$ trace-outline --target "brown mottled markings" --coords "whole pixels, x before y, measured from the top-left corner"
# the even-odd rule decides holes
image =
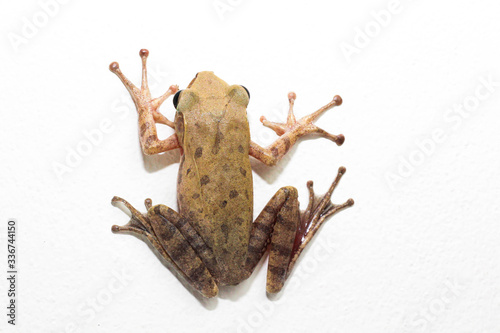
[[[226,241],[229,237],[229,228],[227,224],[225,223],[224,222],[221,226],[221,230],[224,235],[226,239]]]
[[[235,219],[235,223],[239,225],[242,225],[244,223],[244,219],[240,217],[236,217]]]
[[[183,228],[186,224],[187,223],[188,223],[187,219],[183,218],[180,218],[175,224],[175,226],[179,229]]]
[[[238,196],[239,195],[238,191],[234,190],[233,190],[229,193],[229,197],[232,199]]]
[[[187,240],[183,239],[178,243],[176,244],[174,248],[170,251],[169,255],[170,255],[173,261],[178,261],[181,257],[185,255],[187,251],[190,246]]]
[[[282,222],[284,228],[289,231],[296,232],[297,228],[297,226],[293,219],[287,219]]]
[[[173,236],[173,234],[168,232],[160,232],[160,238],[163,242],[167,242],[171,240]]]
[[[221,202],[220,205],[221,208],[225,208],[227,204],[227,201],[225,200]]]
[[[203,152],[203,148],[202,147],[198,147],[195,152],[195,158],[199,158],[201,157]]]
[[[200,194],[198,193],[196,193],[192,195],[192,199],[196,199],[200,197]]]
[[[275,212],[275,208],[269,205],[268,204],[265,208],[264,206],[264,211],[270,214],[274,214]]]
[[[142,136],[150,126],[151,125],[147,122],[143,124],[142,124],[140,128],[140,135]]]
[[[192,168],[188,168],[186,172],[186,176],[187,175],[190,173],[191,169]]]
[[[255,226],[256,229],[262,232],[266,235],[269,235],[273,229],[272,227],[264,223],[260,223]]]
[[[210,181],[210,179],[208,175],[204,175],[200,180],[200,182],[202,186],[208,184]]]
[[[200,263],[196,268],[190,271],[188,275],[191,280],[195,281],[199,281],[201,277],[205,272],[206,267],[205,266],[204,264]]]
[[[148,145],[157,140],[157,136],[156,135],[152,135],[148,137],[147,137],[145,141],[146,145]]]
[[[182,181],[182,175],[180,172],[178,175],[178,183],[179,185]]]
[[[204,212],[203,211],[203,208],[199,208],[198,211],[200,213]]]
[[[273,252],[275,252],[279,255],[285,257],[289,257],[291,253],[291,248],[284,246],[281,245],[277,243],[273,243],[272,248],[271,248]]]
[[[242,145],[240,145],[238,146],[238,150],[240,153],[244,153],[244,149]]]
[[[173,239],[174,235],[177,230],[173,224],[166,224],[164,229],[160,231],[161,238],[163,242],[167,242]]]
[[[249,199],[249,195],[248,190],[245,190],[245,195],[246,199]]]
[[[240,167],[240,169],[239,169],[241,174],[244,176],[246,176],[246,170],[244,168]]]
[[[248,252],[255,255],[260,254],[262,251],[262,249],[258,247],[251,245],[249,245],[248,248]]]
[[[222,168],[224,172],[228,172],[230,169],[229,165],[228,164],[224,164]]]
[[[280,276],[284,276],[286,272],[285,268],[279,267],[273,267],[269,266],[269,271],[275,275]]]
[[[223,139],[224,137],[222,133],[219,128],[220,122],[218,122],[217,125],[217,132],[216,134],[214,146],[213,145],[212,152],[214,154],[218,154],[218,153],[220,149],[220,143]]]
[[[284,140],[285,148],[285,152],[288,152],[289,148],[290,150],[291,143],[289,138],[287,137],[285,137]]]
[[[279,155],[279,151],[278,148],[274,147],[272,147],[271,150],[273,157],[277,157]]]

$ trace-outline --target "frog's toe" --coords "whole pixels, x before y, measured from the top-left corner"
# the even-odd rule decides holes
[[[308,181],[307,185],[309,192],[309,203],[307,208],[301,215],[302,224],[310,224],[315,223],[319,219],[324,219],[338,211],[354,204],[354,199],[348,199],[345,203],[337,205],[332,203],[331,198],[333,192],[347,170],[342,165],[338,170],[337,176],[326,193],[321,196],[317,196],[314,191],[312,181]]]
[[[117,207],[121,205],[126,206],[124,207],[130,211],[131,218],[127,224],[123,226],[113,225],[112,230],[113,233],[121,233],[128,232],[142,235],[146,232],[151,232],[150,224],[146,217],[140,212],[136,209],[128,202],[124,199],[116,196],[111,200],[112,205]]]
[[[294,136],[299,137],[310,134],[317,135],[328,139],[340,146],[344,143],[345,139],[344,134],[334,135],[329,133],[315,125],[314,126],[314,121],[318,118],[325,112],[335,106],[340,106],[342,103],[342,99],[339,95],[335,95],[332,100],[332,101],[311,114],[303,117],[298,120],[296,118],[293,111],[296,95],[293,91],[288,94],[289,104],[289,109],[286,123],[282,123],[272,122],[268,120],[263,116],[260,119],[263,125],[275,131],[277,135],[281,136],[288,132],[292,132]]]

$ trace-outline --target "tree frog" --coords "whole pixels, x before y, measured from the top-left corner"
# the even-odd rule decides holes
[[[126,226],[112,226],[112,232],[135,234],[148,241],[186,280],[191,286],[207,298],[217,296],[219,286],[237,284],[249,277],[268,248],[270,248],[266,287],[268,293],[276,293],[281,290],[297,259],[325,219],[343,209],[354,204],[352,198],[339,205],[332,204],[330,197],[346,169],[341,166],[329,190],[322,196],[315,196],[312,182],[308,181],[309,203],[305,211],[300,212],[297,190],[290,186],[280,188],[253,222],[253,186],[250,156],[270,166],[275,165],[303,135],[313,134],[326,138],[342,146],[344,135],[332,135],[314,125],[313,121],[326,111],[343,103],[338,94],[327,104],[315,112],[297,120],[292,109],[297,95],[289,92],[289,111],[286,123],[274,123],[261,116],[261,122],[279,135],[278,139],[265,149],[251,140],[246,111],[250,96],[247,89],[239,85],[229,85],[209,71],[199,72],[186,88],[180,91],[174,84],[159,98],[152,98],[148,87],[146,62],[150,51],[143,49],[139,53],[142,60],[142,88],[137,87],[124,76],[116,62],[110,63],[110,70],[118,76],[129,92],[137,108],[141,147],[146,156],[176,149],[181,150],[177,187],[178,212],[164,205],[153,205],[149,198],[144,201],[148,213],[143,214],[122,198],[114,197],[111,202],[115,205],[120,203],[130,210],[132,218]],[[160,105],[172,94],[176,113],[173,123],[159,112]],[[158,138],[156,126],[157,122],[172,127],[176,132],[163,141]]]

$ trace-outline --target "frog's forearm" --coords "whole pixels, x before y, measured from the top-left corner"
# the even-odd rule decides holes
[[[180,148],[178,141],[177,136],[174,132],[171,136],[164,140],[159,140],[157,135],[152,135],[145,138],[144,141],[141,137],[141,143],[142,151],[147,155],[152,155],[168,151],[173,149]]]
[[[170,137],[164,140],[159,140],[157,134],[156,123],[160,123],[174,128],[174,123],[169,120],[158,111],[161,104],[170,96],[174,94],[178,91],[178,87],[174,85],[170,86],[166,93],[157,98],[152,98],[149,89],[147,79],[147,71],[146,62],[149,52],[144,49],[139,52],[142,60],[142,82],[140,90],[124,76],[119,67],[118,63],[114,62],[110,65],[110,70],[118,76],[129,92],[137,108],[139,116],[140,140],[143,152],[147,155],[151,155],[178,148],[180,148],[176,134],[171,135]]]
[[[175,133],[171,135],[171,136],[164,140],[159,140],[157,135],[157,131],[154,117],[154,113],[147,109],[139,109],[139,132],[141,147],[144,154],[148,155],[152,155],[178,148],[180,148],[177,137]]]
[[[293,146],[297,140],[297,136],[294,136],[290,131],[277,139],[274,143],[269,146],[265,148],[252,141],[250,143],[249,152],[250,156],[254,157],[265,164],[269,166],[274,166],[289,150]]]

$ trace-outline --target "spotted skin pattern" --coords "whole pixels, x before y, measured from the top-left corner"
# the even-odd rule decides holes
[[[261,117],[262,123],[276,132],[280,137],[268,147],[264,148],[251,141],[246,109],[249,99],[248,91],[243,86],[229,85],[211,72],[199,72],[185,90],[179,91],[178,86],[172,86],[160,97],[152,98],[148,87],[146,62],[149,52],[143,49],[139,52],[142,60],[142,88],[137,88],[122,73],[116,61],[110,65],[110,70],[120,78],[134,100],[139,116],[139,135],[142,150],[147,156],[181,148],[181,158],[177,182],[178,212],[164,205],[153,205],[149,198],[144,202],[148,213],[142,214],[122,198],[114,197],[111,203],[125,205],[133,217],[126,226],[113,226],[114,233],[133,233],[146,239],[188,282],[192,287],[206,297],[217,296],[219,286],[237,284],[249,277],[265,253],[269,248],[269,259],[266,289],[268,293],[276,293],[281,290],[297,259],[326,218],[355,203],[350,199],[341,205],[334,205],[329,199],[346,169],[341,167],[333,184],[324,196],[315,197],[311,182],[307,183],[310,193],[308,208],[300,213],[297,190],[293,187],[283,187],[273,196],[253,223],[253,185],[250,155],[269,166],[275,165],[302,136],[313,135],[324,137],[340,145],[345,141],[343,135],[331,135],[312,123],[327,110],[342,103],[340,96],[335,96],[332,101],[312,114],[297,120],[293,113],[293,106],[296,96],[293,92],[288,95],[290,106],[287,123],[272,123]],[[166,99],[175,94],[174,101],[177,111],[173,122],[159,113],[158,108]],[[163,141],[158,138],[156,127],[157,122],[172,127],[176,132]]]

